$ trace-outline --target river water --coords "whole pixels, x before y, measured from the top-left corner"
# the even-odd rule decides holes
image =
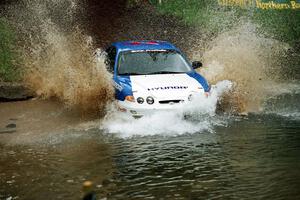
[[[95,190],[99,198],[116,199],[300,199],[300,170],[300,143],[299,94],[284,94],[270,100],[264,112],[242,116],[233,116],[222,114],[207,116],[207,114],[188,119],[182,119],[180,123],[174,119],[168,120],[165,115],[158,119],[145,118],[139,120],[119,121],[115,119],[96,120],[85,122],[76,122],[79,126],[64,127],[60,130],[30,133],[27,129],[9,134],[1,134],[0,171],[1,184],[0,191],[0,199],[47,199],[78,199],[82,198],[81,185],[84,180],[92,180],[95,184]],[[7,114],[8,118],[15,117],[21,128],[26,126],[21,120],[31,114],[34,120],[36,110],[29,111],[24,110],[29,103],[23,103],[23,111],[15,111]],[[60,118],[61,110],[55,107],[50,115]],[[18,105],[13,103],[1,103],[1,111],[6,112],[4,108],[8,108],[9,104]],[[27,140],[30,134],[39,135],[31,140]],[[115,123],[121,124],[124,129],[118,129]],[[163,121],[164,127],[161,123],[156,126],[152,123]],[[128,129],[128,123],[136,130]],[[284,102],[289,104],[284,107],[280,107]],[[147,125],[144,120],[152,120]],[[5,122],[3,112],[1,120]],[[274,110],[274,102],[276,106],[277,110]],[[45,119],[39,114],[39,118]]]
[[[117,190],[113,196],[117,199],[160,199],[299,199],[300,176],[299,169],[300,162],[299,155],[300,151],[299,144],[300,138],[299,134],[300,122],[275,116],[264,115],[258,116],[253,115],[242,119],[234,119],[225,127],[215,127],[215,133],[201,132],[173,137],[146,137],[120,141],[120,152],[116,157],[116,162],[119,167],[118,174],[119,179]]]

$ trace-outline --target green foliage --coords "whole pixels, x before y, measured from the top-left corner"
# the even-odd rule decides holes
[[[14,45],[15,39],[13,31],[10,28],[5,20],[6,19],[0,18],[0,81],[15,81],[19,79],[19,72],[16,61],[16,53],[14,50]]]
[[[156,6],[159,11],[163,14],[167,14],[176,16],[181,19],[184,23],[199,26],[206,32],[211,34],[215,34],[228,29],[235,25],[241,20],[249,20],[261,27],[261,31],[275,38],[292,44],[297,41],[299,41],[300,35],[300,9],[289,9],[277,10],[271,9],[265,10],[253,7],[242,8],[237,6],[223,6],[218,4],[218,0],[163,0],[160,5],[158,0],[150,0],[150,3]]]
[[[263,27],[263,29],[269,33],[274,35],[275,38],[291,43],[293,43],[299,41],[300,37],[300,10],[294,10],[290,9],[284,10],[266,10],[256,9],[253,14],[252,20]]]

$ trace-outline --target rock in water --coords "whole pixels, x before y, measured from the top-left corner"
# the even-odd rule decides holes
[[[0,83],[0,101],[11,101],[26,100],[31,98],[34,96],[34,92],[31,91],[23,85],[19,83]]]
[[[16,124],[15,123],[11,123],[7,125],[6,128],[16,128]]]
[[[16,132],[16,127],[17,127],[15,123],[11,123],[5,126],[7,127],[4,128],[0,128],[0,134],[8,133],[12,133]]]

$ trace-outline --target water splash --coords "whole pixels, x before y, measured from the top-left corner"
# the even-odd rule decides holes
[[[217,36],[214,40],[210,41],[208,47],[204,52],[203,56],[199,55],[197,47],[194,48],[192,57],[199,60],[199,57],[202,57],[204,62],[204,68],[200,71],[211,83],[215,83],[221,80],[230,80],[235,84],[233,93],[226,100],[232,102],[228,105],[235,108],[235,112],[259,112],[262,108],[262,104],[269,96],[268,86],[277,84],[280,79],[281,66],[279,61],[285,53],[288,46],[280,41],[268,38],[258,33],[258,29],[257,26],[250,22],[242,22],[230,31],[226,31]]]
[[[66,0],[62,1],[52,0],[20,0],[19,3],[13,3],[7,8],[10,19],[19,34],[20,41],[18,45],[24,57],[25,81],[40,96],[46,98],[55,97],[69,105],[73,105],[88,109],[102,109],[113,97],[113,91],[110,74],[106,71],[103,59],[96,60],[93,55],[95,47],[93,43],[94,39],[86,34],[81,21],[87,13],[84,5],[77,0]],[[217,36],[211,36],[203,37],[190,30],[194,34],[186,36],[181,32],[175,36],[176,40],[172,42],[188,45],[194,43],[189,51],[189,56],[196,60],[204,60],[204,67],[200,72],[207,78],[212,85],[224,80],[230,80],[233,84],[233,90],[230,94],[226,93],[220,97],[218,107],[225,112],[235,113],[248,112],[255,112],[263,110],[263,103],[273,95],[275,88],[282,88],[279,83],[282,78],[282,64],[279,60],[284,56],[288,47],[287,45],[268,36],[259,33],[261,29],[251,22],[242,19],[232,30],[226,29]],[[167,24],[163,24],[159,35],[154,28],[147,29],[147,37],[158,37],[165,40],[171,33],[163,31]],[[175,32],[182,29],[175,21],[171,28]],[[211,20],[222,23],[222,17],[216,14]],[[138,25],[145,24],[135,19]],[[160,22],[153,20],[154,25]],[[139,30],[146,31],[140,27]]]
[[[295,82],[282,83],[269,88],[272,92],[270,96],[272,96],[264,102],[264,108],[263,112],[264,114],[281,116],[282,117],[287,118],[290,120],[300,120],[300,106],[298,102],[299,102],[300,96],[300,82],[298,81],[293,81]]]
[[[115,133],[119,136],[125,138],[135,136],[161,135],[168,136],[174,136],[183,134],[207,131],[210,132],[214,132],[214,126],[219,125],[226,125],[226,121],[220,116],[216,116],[217,101],[225,92],[230,92],[232,85],[231,81],[221,81],[212,87],[211,95],[207,98],[203,95],[196,96],[192,101],[191,105],[185,107],[179,110],[165,111],[159,111],[151,115],[143,117],[139,119],[135,119],[127,114],[117,111],[114,106],[111,107],[107,115],[101,123],[100,127],[110,133]]]
[[[93,39],[84,33],[79,20],[82,7],[77,0],[67,0],[63,1],[51,0],[37,0],[31,1],[27,0],[23,0],[16,4],[11,5],[8,9],[11,20],[20,34],[20,51],[22,51],[24,66],[24,80],[40,97],[47,98],[55,97],[69,105],[91,110],[102,110],[108,101],[112,99],[113,93],[110,74],[108,73],[104,64],[103,59],[95,58],[94,51]]]
[[[120,114],[116,111],[113,115],[108,115],[100,126],[111,133],[116,133],[122,137],[153,135],[157,134],[170,136],[188,133],[203,132],[203,131],[214,132],[214,127],[220,125],[226,125],[230,120],[215,113],[219,111],[229,113],[242,114],[250,112],[263,112],[266,108],[264,103],[271,98],[282,94],[286,92],[290,93],[296,85],[283,84],[282,67],[280,60],[285,55],[288,45],[277,40],[269,38],[264,35],[258,33],[258,27],[250,22],[245,22],[238,25],[230,31],[226,31],[217,36],[214,40],[208,41],[208,47],[204,50],[204,54],[199,54],[202,47],[196,45],[193,50],[191,55],[196,61],[203,57],[204,67],[199,71],[214,85],[211,98],[205,99],[199,97],[192,106],[187,107],[182,110],[170,113],[159,112],[154,115],[144,117],[138,120],[134,120],[127,116]],[[184,114],[190,114],[191,117],[186,121]],[[272,111],[280,113],[280,109],[276,109]],[[199,43],[203,44],[202,39]]]

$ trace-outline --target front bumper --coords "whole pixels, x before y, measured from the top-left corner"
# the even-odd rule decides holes
[[[191,102],[186,100],[176,103],[172,102],[167,104],[160,104],[158,103],[150,105],[146,103],[140,104],[139,104],[136,102],[131,102],[124,100],[126,101],[117,101],[118,105],[120,110],[129,114],[135,118],[139,118],[144,116],[151,115],[158,112],[159,111],[181,110],[186,106],[189,104],[191,104]]]

